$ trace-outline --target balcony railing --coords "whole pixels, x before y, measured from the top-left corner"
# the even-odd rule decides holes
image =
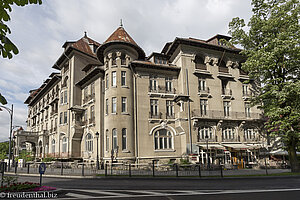
[[[205,64],[196,63],[195,65],[195,69],[203,70],[207,70],[207,68]]]
[[[154,119],[162,119],[162,113],[161,112],[155,113],[153,113],[149,112],[149,118]]]
[[[149,92],[156,93],[163,93],[174,94],[176,93],[176,89],[174,88],[167,88],[164,86],[159,86],[155,88],[151,87],[149,87]]]
[[[166,119],[175,119],[175,114],[174,113],[172,114],[168,114],[167,112],[166,117]]]
[[[264,116],[260,113],[255,113],[251,112],[250,115],[250,117],[246,117],[246,116],[245,112],[229,112],[229,116],[225,116],[224,113],[224,111],[208,110],[207,109],[206,113],[200,111],[202,110],[199,109],[195,109],[191,111],[192,117],[198,118],[202,118],[219,119],[242,119],[260,119]]]
[[[224,73],[229,73],[229,69],[226,67],[220,67],[218,68],[219,72]]]

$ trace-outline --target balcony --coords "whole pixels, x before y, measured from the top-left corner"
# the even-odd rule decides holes
[[[232,92],[232,90],[230,89],[222,89],[222,94],[221,95],[222,99],[233,99]]]
[[[170,97],[170,98],[175,96],[176,92],[176,89],[174,88],[169,88],[171,89],[164,87],[166,86],[159,86],[155,88],[153,88],[149,87],[149,96],[152,97]]]
[[[167,112],[166,117],[166,119],[175,119],[175,114],[174,113],[172,114],[168,114]]]
[[[93,95],[88,95],[83,98],[83,104],[85,104],[91,101],[92,100],[94,100],[95,96],[95,94],[91,94]]]
[[[208,111],[204,112],[199,109],[196,109],[192,110],[191,114],[193,118],[206,119],[222,119],[241,120],[253,120],[262,119],[263,115],[260,113],[250,113],[249,117],[246,117],[246,113],[244,112],[229,112],[229,116],[225,116],[224,113],[224,111],[210,110],[206,110]]]
[[[58,109],[53,110],[51,111],[51,115],[57,114],[58,113]]]
[[[210,92],[210,91],[209,87],[204,87],[206,88],[200,87],[198,87],[198,93],[199,97],[211,97]]]
[[[218,77],[221,78],[234,78],[229,72],[229,68],[227,67],[219,67],[218,70]]]
[[[243,100],[245,100],[245,101],[250,99],[253,95],[254,94],[250,91],[243,91],[243,95],[242,96]]]
[[[149,112],[149,118],[152,119],[162,119],[162,113],[161,112],[155,113],[153,113]]]

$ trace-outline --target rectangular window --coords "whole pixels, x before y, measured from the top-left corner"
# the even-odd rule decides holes
[[[116,75],[116,71],[113,71],[112,74],[112,86],[115,87],[116,87],[117,83],[116,77],[117,79]]]
[[[90,118],[91,122],[94,122],[95,120],[95,114],[94,109],[94,105],[90,107]]]
[[[60,124],[63,124],[63,113],[61,111],[60,116]]]
[[[249,89],[249,88],[248,84],[244,84],[242,88],[243,90],[243,96],[250,96]]]
[[[113,144],[113,149],[116,150],[118,149],[117,136],[117,130],[115,129],[112,130]]]
[[[126,150],[127,148],[127,132],[126,128],[123,128],[122,131],[122,150]]]
[[[174,102],[170,100],[167,100],[166,103],[167,117],[172,118],[174,117]]]
[[[156,99],[151,99],[150,102],[150,111],[151,117],[154,116],[158,116],[158,100]]]
[[[250,116],[250,104],[251,103],[247,102],[245,104],[245,115],[248,119]]]
[[[206,91],[206,80],[203,78],[199,78],[198,81],[199,85],[198,86],[199,92],[201,91],[203,91],[201,92]]]
[[[173,78],[167,77],[166,76],[165,81],[166,92],[172,92],[173,88],[172,79]]]
[[[208,100],[206,99],[200,99],[200,108],[201,116],[203,116],[207,115],[207,108]]]
[[[67,103],[67,90],[65,90],[64,93],[64,103]]]
[[[150,76],[149,83],[149,87],[150,91],[157,91],[157,82],[156,77],[152,76]]]
[[[126,97],[122,97],[122,112],[124,112],[122,113],[127,112],[127,98]]]
[[[109,78],[108,74],[106,74],[105,83],[105,88],[108,89],[109,87]]]
[[[106,106],[105,111],[106,115],[108,115],[109,107],[109,101],[110,100],[106,99]]]
[[[65,111],[64,114],[64,122],[66,125],[67,121],[67,111]]]
[[[116,97],[112,97],[112,113],[116,113],[117,111],[117,98]]]
[[[126,72],[125,71],[121,71],[121,86],[126,86]]]
[[[62,91],[61,93],[60,100],[60,104],[63,104],[63,99],[64,95]]]
[[[224,108],[224,115],[225,117],[229,117],[230,115],[230,102],[229,101],[225,101],[223,102]]]
[[[93,99],[95,96],[95,82],[94,82],[92,83],[91,84],[91,95]]]

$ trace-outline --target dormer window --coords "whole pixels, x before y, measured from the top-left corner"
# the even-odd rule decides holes
[[[160,57],[155,56],[154,59],[155,64],[167,64],[167,62],[166,58]]]
[[[95,44],[91,43],[89,45],[91,49],[93,52],[94,53],[96,53],[97,46]]]

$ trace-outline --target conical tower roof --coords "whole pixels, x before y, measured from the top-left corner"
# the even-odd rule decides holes
[[[138,53],[138,59],[144,59],[145,57],[145,53],[137,44],[132,38],[125,30],[123,27],[124,26],[121,26],[117,28],[108,38],[97,50],[97,56],[99,60],[103,63],[104,54],[103,56],[103,54],[106,48],[111,45],[116,44],[121,44],[129,46],[134,48]]]

